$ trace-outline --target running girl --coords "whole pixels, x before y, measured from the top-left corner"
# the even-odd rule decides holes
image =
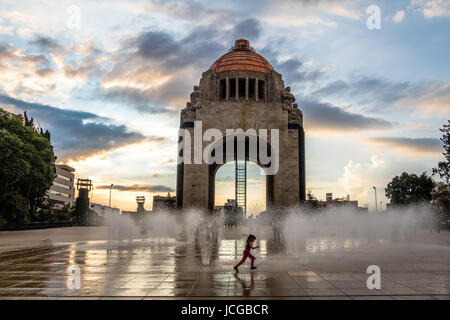
[[[243,253],[243,257],[234,268],[236,272],[239,272],[238,267],[242,264],[244,263],[248,256],[251,260],[251,270],[256,269],[256,267],[254,267],[254,262],[255,258],[250,252],[251,249],[255,249],[259,248],[259,246],[253,247],[252,245],[256,238],[254,235],[250,234],[247,239],[247,240],[244,252]]]

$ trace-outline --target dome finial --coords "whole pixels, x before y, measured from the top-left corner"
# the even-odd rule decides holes
[[[244,39],[237,39],[239,40],[235,40],[235,45],[234,50],[244,50],[249,51],[250,49],[250,44],[248,40]]]

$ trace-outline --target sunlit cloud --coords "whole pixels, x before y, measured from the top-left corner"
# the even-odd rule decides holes
[[[392,21],[396,22],[394,23],[398,23],[402,22],[405,17],[405,12],[404,10],[401,10],[397,11],[395,15],[392,17]]]
[[[132,191],[137,192],[141,191],[151,193],[169,192],[173,192],[175,191],[173,188],[165,186],[159,185],[147,185],[149,184],[141,185],[136,184],[134,185],[126,185],[128,186],[120,185],[113,185],[112,187],[109,185],[98,185],[94,187],[97,189],[105,189],[109,190],[110,188],[115,190],[122,191]]]
[[[422,13],[425,18],[429,19],[437,17],[441,17],[450,16],[450,3],[446,0],[412,0],[410,5],[418,11]]]

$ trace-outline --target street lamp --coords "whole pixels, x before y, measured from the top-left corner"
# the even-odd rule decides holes
[[[109,207],[111,207],[111,192],[113,185],[112,183],[110,186],[109,204]]]
[[[377,212],[377,195],[376,188],[374,185],[373,187],[375,194],[375,212]]]

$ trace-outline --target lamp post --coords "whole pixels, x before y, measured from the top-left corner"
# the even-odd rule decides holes
[[[376,188],[374,185],[373,187],[375,195],[375,212],[377,212],[377,195]]]
[[[113,185],[112,183],[110,186],[109,204],[109,207],[111,207],[111,193]]]

